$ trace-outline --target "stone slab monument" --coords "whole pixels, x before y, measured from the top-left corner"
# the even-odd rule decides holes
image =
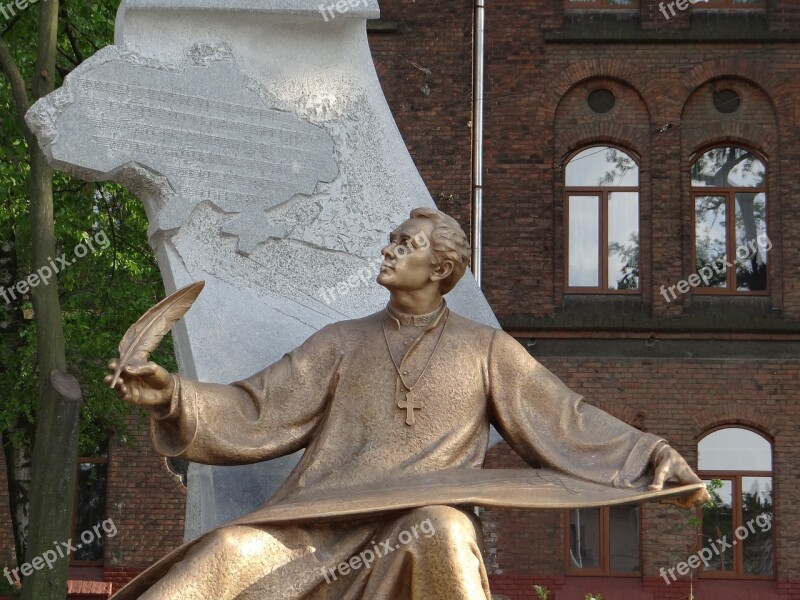
[[[434,204],[406,149],[381,90],[367,43],[366,19],[380,16],[376,0],[346,0],[321,11],[318,0],[123,0],[118,12],[114,43],[77,67],[59,90],[38,102],[26,117],[54,167],[89,181],[111,180],[123,184],[144,202],[150,223],[149,234],[168,292],[200,279],[207,282],[202,296],[174,333],[180,370],[192,378],[225,383],[244,378],[272,363],[328,323],[367,315],[385,307],[387,291],[374,283],[386,234],[416,207]],[[186,539],[257,509],[299,461],[297,455],[246,467],[190,466]],[[447,299],[457,313],[494,327],[498,324],[473,278],[467,275]]]

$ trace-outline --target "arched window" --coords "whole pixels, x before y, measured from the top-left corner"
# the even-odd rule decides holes
[[[774,574],[772,523],[773,512],[772,487],[772,447],[769,441],[756,432],[743,428],[729,427],[710,432],[698,443],[698,473],[708,484],[713,480],[721,481],[721,487],[712,491],[713,507],[703,507],[702,519],[703,547],[712,555],[703,568],[704,575],[727,577],[770,577]]]
[[[640,287],[639,256],[639,166],[633,158],[621,150],[606,146],[595,146],[583,150],[570,159],[565,168],[565,185],[566,279],[568,292],[589,293],[614,292],[638,292]]]
[[[725,293],[732,294],[765,293],[767,289],[767,252],[772,246],[767,235],[766,208],[766,165],[748,149],[734,147],[718,147],[703,153],[692,165],[692,181],[695,215],[694,242],[695,264],[701,280],[693,293]]]

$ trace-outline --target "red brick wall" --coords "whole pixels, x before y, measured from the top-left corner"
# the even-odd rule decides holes
[[[133,447],[127,447],[119,442],[115,444],[110,456],[109,474],[108,517],[113,519],[119,531],[118,535],[108,540],[106,548],[106,564],[109,580],[117,582],[130,576],[133,570],[142,569],[181,544],[183,540],[185,501],[185,489],[167,467],[166,460],[153,449],[144,420],[131,421]]]
[[[758,429],[774,441],[774,496],[777,579],[784,582],[785,598],[800,598],[797,587],[800,577],[800,547],[795,536],[800,529],[800,513],[794,509],[800,501],[796,466],[800,460],[800,404],[798,400],[797,382],[800,378],[800,360],[722,360],[551,358],[540,360],[568,385],[596,405],[620,418],[664,437],[694,465],[697,440],[708,429],[722,424],[741,425]],[[487,510],[483,514],[488,546],[497,552],[486,564],[495,577],[498,592],[505,590],[505,581],[535,583],[563,576],[564,536],[562,513]],[[674,584],[668,588],[659,577],[659,569],[687,559],[694,542],[694,528],[688,524],[689,513],[667,506],[647,504],[642,513],[642,547],[643,575],[652,579],[648,586],[655,599],[666,599],[681,586]],[[519,468],[522,462],[504,443],[491,450],[486,466],[492,468]],[[513,600],[532,596],[510,595]],[[705,595],[708,600],[715,600],[717,595]]]
[[[371,34],[369,40],[376,69],[391,110],[413,159],[437,205],[460,221],[466,229],[469,225],[469,214],[471,186],[471,103],[472,3],[467,0],[440,2],[405,0],[393,0],[380,2],[382,20],[399,24],[397,33]]]
[[[104,579],[115,584],[115,588],[128,581],[156,559],[182,544],[185,506],[185,490],[175,475],[168,470],[165,460],[153,450],[145,421],[136,414],[128,419],[129,434],[126,441],[114,438],[109,455],[109,472],[106,516],[114,521],[118,533],[113,537],[106,536]],[[3,563],[11,564],[13,541],[8,510],[8,499],[5,468],[0,453],[0,557]],[[95,578],[98,574],[89,568],[85,578]],[[82,577],[79,569],[73,569],[71,577]]]
[[[12,529],[10,525],[11,519],[9,504],[9,496],[6,475],[6,470],[4,454],[0,451],[0,566],[9,566],[15,564],[13,560],[15,553],[13,533]]]
[[[797,286],[800,252],[797,240],[782,237],[800,228],[799,209],[790,201],[797,176],[794,98],[799,94],[797,43],[713,43],[715,32],[698,41],[683,43],[613,43],[578,44],[545,42],[544,34],[562,29],[562,0],[513,0],[487,5],[487,29],[484,251],[485,290],[495,313],[507,324],[532,316],[551,316],[562,301],[563,288],[561,188],[562,162],[568,152],[590,142],[616,142],[640,155],[642,163],[642,262],[653,267],[644,271],[643,298],[658,316],[682,314],[681,304],[655,301],[660,286],[681,280],[691,272],[690,205],[687,201],[689,156],[700,147],[713,143],[744,142],[770,157],[770,236],[783,243],[772,252],[772,304],[794,318],[800,316],[800,290]],[[370,39],[381,82],[403,136],[434,198],[466,226],[469,222],[470,30],[472,17],[469,3],[446,4],[386,0],[381,4],[383,19],[399,23],[397,34],[373,34]],[[723,118],[708,102],[708,81],[717,79],[735,83],[743,96],[743,109],[731,118]],[[595,115],[579,104],[587,87],[603,84],[619,92],[618,106],[611,115]],[[786,0],[770,3],[768,27],[773,31],[800,30],[800,9]],[[654,2],[643,1],[642,19],[652,33],[674,31],[676,19],[664,20]],[[653,133],[667,122],[674,128],[662,134]]]

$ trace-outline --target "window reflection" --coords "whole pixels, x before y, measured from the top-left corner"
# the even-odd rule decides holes
[[[766,168],[763,162],[747,149],[734,147],[714,148],[700,156],[692,166],[692,181],[695,203],[695,258],[697,271],[704,274],[699,288],[731,293],[762,292],[767,290],[767,252],[771,245],[768,240],[766,217],[767,201],[765,189]]]
[[[585,149],[574,156],[566,166],[566,185],[570,187],[604,187],[608,186],[619,187],[637,187],[639,183],[639,172],[638,165],[630,156],[618,149],[604,146],[598,146]]]
[[[766,197],[765,193],[741,192],[735,192],[736,210],[736,236],[737,244],[736,267],[737,291],[754,291],[767,289],[766,273],[767,259],[767,253],[766,244],[758,241],[766,239]],[[746,248],[747,252],[741,252],[739,248]]]
[[[568,162],[565,168],[567,228],[567,287],[584,291],[636,291],[640,289],[639,231],[639,167],[632,157],[618,149],[605,146],[594,146],[581,151]]]
[[[773,549],[771,529],[772,515],[772,479],[768,477],[742,477],[742,522],[746,524],[747,536],[742,539],[743,568],[746,575],[770,575],[773,571]]]
[[[639,213],[638,192],[613,192],[608,194],[608,288],[612,290],[633,289],[639,289]]]
[[[587,509],[575,509],[570,512],[570,565],[575,568],[584,569],[600,569],[601,565],[600,558],[601,539],[600,535],[601,519],[601,511],[597,507]]]
[[[735,147],[721,147],[710,150],[699,157],[695,162],[692,168],[692,187],[764,187],[766,168],[762,161],[747,149]]]
[[[744,428],[733,427],[717,430],[704,437],[698,444],[698,472],[708,485],[713,478],[722,482],[722,488],[711,490],[712,504],[702,508],[703,546],[716,550],[704,572],[708,574],[726,574],[730,576],[770,576],[774,574],[772,524],[773,515],[772,472],[772,447],[767,439],[755,432]],[[724,539],[728,544],[717,542]]]
[[[703,508],[702,527],[704,546],[718,549],[716,555],[711,560],[708,567],[703,567],[707,571],[733,571],[734,557],[732,551],[724,544],[714,543],[719,540],[733,541],[733,481],[723,480],[722,487],[711,492],[714,506]],[[712,482],[706,481],[707,486]]]
[[[577,572],[597,574],[607,573],[626,574],[638,574],[640,570],[640,509],[638,505],[627,505],[599,508],[575,509],[569,511],[568,546],[569,569]]]
[[[638,506],[609,507],[609,535],[610,557],[610,571],[616,573],[640,573],[640,547],[640,526],[639,519],[640,511]]]

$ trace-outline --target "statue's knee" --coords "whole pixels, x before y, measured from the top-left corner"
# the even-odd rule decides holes
[[[454,541],[460,542],[477,538],[476,522],[461,510],[448,506],[431,506],[416,509],[405,516],[399,528],[398,540],[401,544],[413,542],[424,545],[431,542],[436,543]]]
[[[202,542],[203,547],[209,550],[215,555],[224,556],[228,558],[234,559],[242,553],[243,543],[248,536],[249,528],[238,526],[233,526],[222,528],[209,533]]]

